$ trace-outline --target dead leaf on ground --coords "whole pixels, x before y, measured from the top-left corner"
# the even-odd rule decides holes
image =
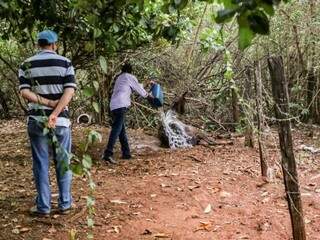
[[[228,192],[224,191],[221,191],[220,194],[221,199],[222,198],[226,198],[231,197],[232,194]]]
[[[122,200],[110,200],[111,203],[120,204],[126,204],[128,203]]]
[[[49,228],[48,232],[52,234],[52,233],[56,233],[58,231],[52,226],[53,227]]]
[[[156,238],[171,238],[168,234],[162,233],[158,233],[153,236]]]
[[[211,204],[208,204],[204,211],[205,215],[206,214],[210,213],[212,209]]]
[[[210,222],[200,222],[200,224],[194,231],[194,232],[201,231],[201,230],[208,231],[208,232],[212,230],[212,223]]]
[[[23,233],[30,231],[30,228],[24,227],[20,229],[20,232]]]
[[[196,185],[192,186],[188,186],[188,189],[192,191],[193,189],[200,188],[200,186],[199,185]]]

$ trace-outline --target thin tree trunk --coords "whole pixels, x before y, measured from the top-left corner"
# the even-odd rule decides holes
[[[239,106],[238,102],[239,104],[238,93],[237,94],[236,89],[232,88],[231,92],[232,96],[232,108],[233,122],[237,124],[239,123],[240,119],[240,111]]]
[[[196,46],[196,45],[198,38],[201,27],[205,16],[205,14],[207,10],[208,4],[206,4],[204,9],[200,20],[196,31],[194,41],[191,47],[191,49],[189,53],[189,55],[187,59],[188,60],[187,65],[187,70],[189,70],[189,68],[193,55],[194,49]]]
[[[307,104],[308,112],[307,116],[303,119],[306,123],[310,118],[315,121],[317,113],[316,112],[316,104],[317,106],[315,99],[313,99],[317,96],[315,96],[317,87],[317,81],[313,69],[310,69],[307,75],[307,92],[306,96],[307,100]]]
[[[266,156],[267,156],[266,152],[266,148],[265,146],[263,137],[264,125],[263,108],[262,103],[263,99],[262,92],[262,83],[261,70],[261,66],[259,61],[255,61],[255,74],[256,94],[256,103],[257,111],[258,131],[258,141],[260,158],[261,168],[261,173],[263,177],[267,177],[267,173],[268,167]]]
[[[291,220],[293,235],[293,240],[306,240],[306,236],[301,198],[299,187],[298,177],[294,155],[290,120],[288,119],[289,107],[289,101],[287,83],[284,74],[284,70],[282,57],[270,57],[268,60],[268,65],[272,83],[272,90],[275,103],[274,109],[276,117],[279,121],[278,123],[279,127],[278,131],[282,158],[282,168],[287,199]]]
[[[4,118],[10,118],[9,109],[8,105],[3,92],[2,92],[0,88],[0,105],[1,105],[3,110],[3,114]]]
[[[246,111],[246,121],[245,140],[245,146],[252,148],[254,147],[253,132],[253,126],[252,128],[253,122],[253,117],[250,108],[249,111]],[[251,105],[250,102],[252,94],[251,88],[252,78],[252,71],[249,66],[248,66],[245,72],[246,78],[245,83],[244,94],[245,100],[246,100],[248,105]]]

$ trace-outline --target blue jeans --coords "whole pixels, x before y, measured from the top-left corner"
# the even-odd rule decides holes
[[[51,193],[49,175],[49,168],[50,164],[49,157],[49,150],[52,146],[49,134],[44,135],[43,130],[43,124],[35,120],[30,119],[28,123],[28,132],[31,144],[33,163],[33,173],[37,191],[36,204],[38,211],[44,213],[49,213],[51,209]],[[62,210],[70,208],[72,203],[71,188],[72,175],[71,170],[65,171],[65,167],[70,163],[69,153],[71,152],[71,132],[70,128],[57,126],[55,130],[55,134],[60,145],[60,149],[54,150],[56,174],[59,191],[58,207]]]
[[[127,109],[128,108],[121,108],[111,111],[112,121],[112,128],[109,136],[109,140],[106,148],[104,152],[104,157],[107,158],[105,157],[113,156],[113,149],[116,142],[118,138],[119,138],[121,146],[122,156],[125,157],[129,157],[131,156],[130,151],[128,140],[126,133],[125,126],[125,116]]]

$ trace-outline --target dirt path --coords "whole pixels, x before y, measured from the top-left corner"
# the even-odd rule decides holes
[[[259,176],[258,153],[256,149],[243,148],[242,139],[237,139],[234,146],[217,147],[213,150],[202,146],[191,149],[170,151],[153,147],[156,143],[156,139],[146,136],[140,131],[130,131],[131,142],[136,148],[136,158],[131,161],[122,161],[119,166],[111,167],[99,163],[92,171],[97,185],[96,195],[95,239],[119,240],[158,239],[190,240],[237,239],[290,239],[291,231],[282,182],[278,173],[274,183],[263,185]],[[78,177],[74,179],[73,191],[76,208],[72,215],[66,216],[52,214],[51,218],[44,220],[30,217],[27,211],[32,205],[34,193],[31,170],[31,158],[24,123],[19,121],[12,121],[0,123],[0,239],[19,239],[42,240],[68,239],[68,232],[75,228],[79,239],[85,239],[86,223],[85,203],[86,189],[86,180]],[[308,239],[315,240],[320,239],[320,177],[319,173],[320,159],[319,155],[297,150],[300,144],[316,144],[316,139],[307,138],[302,132],[296,132],[296,156],[299,166]],[[272,139],[268,142],[270,158],[274,161],[279,159]],[[85,130],[81,127],[75,127],[74,132],[75,147]],[[101,154],[104,144],[97,144],[92,150],[96,158]],[[53,177],[53,195],[56,202],[56,185]],[[108,130],[99,128],[104,134]]]

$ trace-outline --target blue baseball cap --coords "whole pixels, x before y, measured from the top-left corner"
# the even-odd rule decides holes
[[[47,40],[48,42],[48,44],[50,44],[54,43],[58,41],[58,35],[53,31],[49,30],[45,30],[41,32],[39,32],[37,37],[38,41],[41,40]]]

